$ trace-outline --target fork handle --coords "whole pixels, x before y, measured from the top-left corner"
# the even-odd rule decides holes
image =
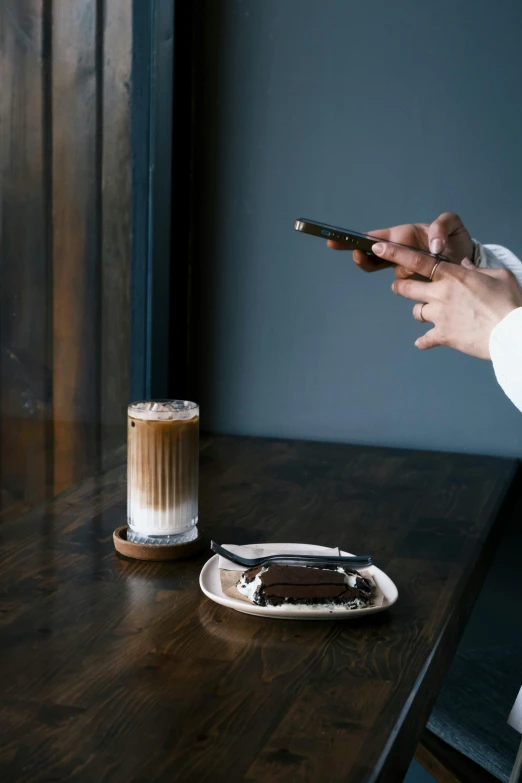
[[[332,556],[308,555],[294,555],[290,554],[286,555],[282,553],[277,555],[268,556],[264,558],[265,562],[305,563],[336,565],[366,565],[368,566],[372,564],[372,558],[369,556]]]
[[[300,563],[341,565],[368,566],[372,565],[372,560],[371,556],[329,556],[298,554],[283,554],[273,555],[252,559],[244,558],[234,553],[230,552],[213,541],[211,541],[211,549],[217,554],[245,567],[253,567],[272,562],[287,563]]]

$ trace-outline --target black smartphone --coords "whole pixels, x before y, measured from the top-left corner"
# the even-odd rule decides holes
[[[358,249],[372,256],[377,261],[382,261],[378,257],[373,255],[371,251],[372,246],[378,242],[387,240],[380,239],[371,235],[337,227],[302,218],[296,220],[294,224],[295,230],[325,239],[349,245],[353,249]],[[420,252],[433,258],[444,260],[444,256],[431,254],[429,251],[394,242],[392,244]]]

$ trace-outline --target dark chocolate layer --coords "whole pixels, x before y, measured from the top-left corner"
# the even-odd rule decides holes
[[[249,569],[242,574],[243,581],[250,583],[259,577],[260,583],[253,597],[254,603],[263,606],[277,606],[283,604],[315,604],[356,606],[369,604],[371,600],[372,584],[370,580],[361,576],[358,572],[348,569],[341,571],[333,568],[283,565],[272,565]],[[348,575],[355,576],[355,586],[349,586],[347,579]]]

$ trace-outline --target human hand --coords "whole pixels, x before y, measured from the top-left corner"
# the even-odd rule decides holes
[[[378,257],[398,265],[406,270],[409,275],[419,274],[433,282],[422,282],[414,280],[395,280],[391,288],[395,293],[418,302],[413,309],[414,318],[421,322],[431,322],[435,326],[416,341],[415,345],[421,349],[444,345],[478,358],[490,360],[489,343],[492,330],[510,312],[522,306],[522,292],[513,274],[504,269],[477,269],[467,258],[459,265],[437,261],[422,254],[390,244],[380,243],[372,248]]]
[[[460,219],[456,214],[447,212],[439,216],[431,225],[426,223],[405,224],[386,229],[382,229],[367,232],[371,235],[387,241],[391,241],[418,248],[426,252],[430,252],[436,255],[442,254],[453,263],[460,264],[463,258],[471,256],[473,248],[470,235]],[[390,263],[368,255],[360,250],[353,250],[353,261],[365,272],[373,272],[390,267]],[[338,250],[354,249],[348,245],[332,241],[327,241],[328,247]],[[395,269],[395,275],[400,278],[410,277],[411,273],[404,267],[399,265]]]

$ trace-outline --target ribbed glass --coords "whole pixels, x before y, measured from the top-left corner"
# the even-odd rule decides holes
[[[189,541],[197,537],[198,507],[199,428],[199,407],[193,402],[174,400],[158,400],[130,404],[128,410],[128,539],[145,543],[165,543]]]

